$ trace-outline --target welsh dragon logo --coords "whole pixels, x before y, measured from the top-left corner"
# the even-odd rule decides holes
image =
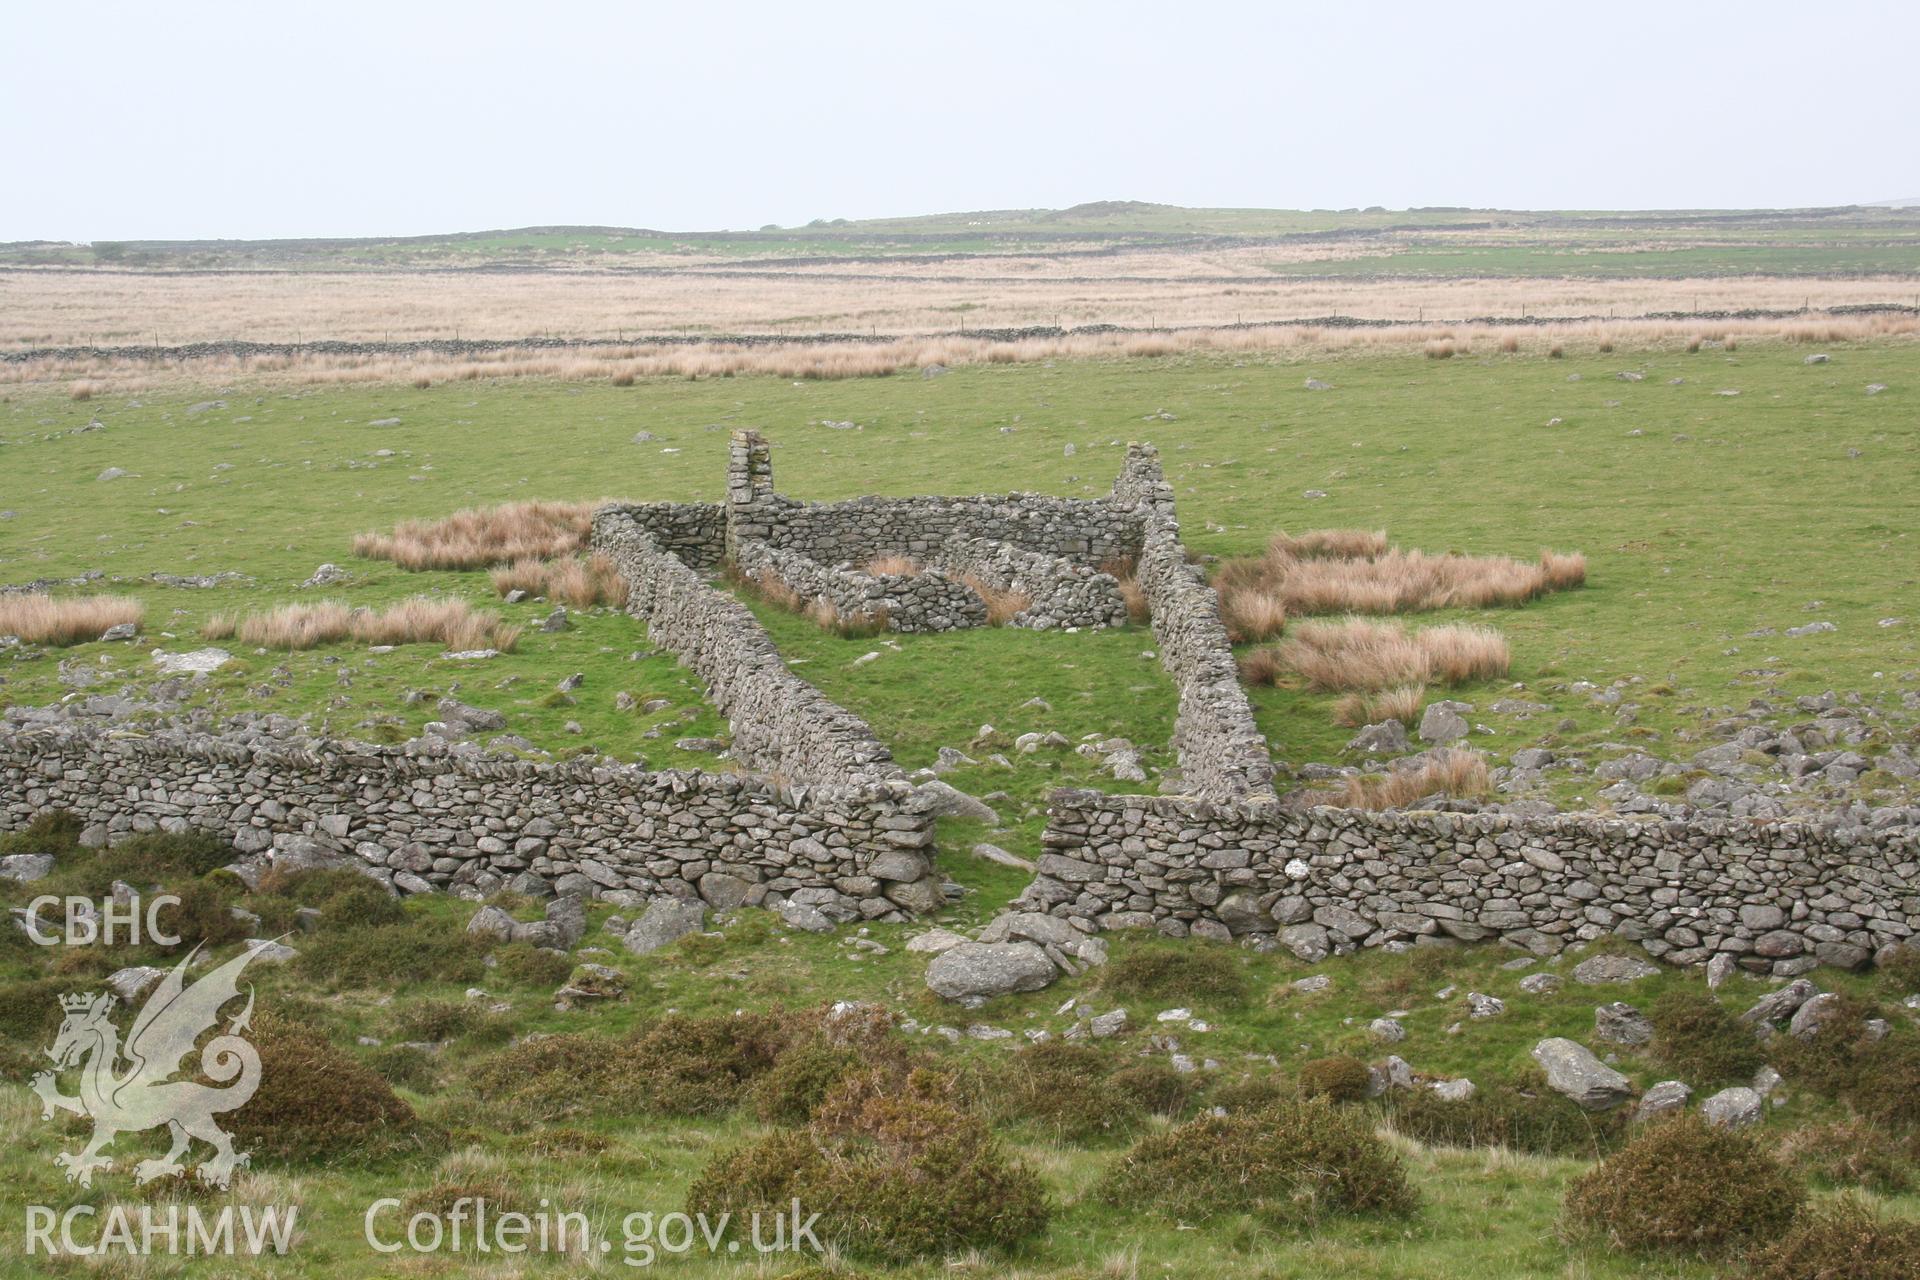
[[[255,952],[251,947],[187,987],[184,974],[201,949],[197,946],[152,991],[132,1023],[124,1047],[111,1017],[117,998],[107,994],[71,994],[60,997],[66,1015],[48,1055],[60,1070],[81,1065],[78,1096],[59,1094],[54,1071],[41,1071],[31,1085],[44,1104],[43,1118],[51,1118],[57,1108],[93,1119],[94,1131],[82,1150],[55,1156],[70,1182],[91,1187],[94,1170],[111,1170],[114,1159],[100,1153],[120,1135],[168,1126],[173,1144],[164,1158],[141,1160],[133,1169],[137,1184],[184,1172],[180,1158],[196,1138],[215,1148],[213,1158],[199,1165],[199,1176],[206,1184],[225,1189],[249,1155],[234,1150],[232,1138],[215,1123],[215,1116],[243,1107],[256,1093],[260,1077],[259,1053],[240,1033],[248,1028],[253,1008],[251,988],[245,1006],[200,1051],[200,1070],[214,1085],[173,1078],[203,1033],[216,1026],[221,1008],[239,996],[238,976]]]

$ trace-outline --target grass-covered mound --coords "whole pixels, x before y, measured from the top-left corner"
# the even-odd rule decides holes
[[[1115,998],[1165,1002],[1170,1004],[1235,1005],[1247,1000],[1251,986],[1241,954],[1229,945],[1187,939],[1176,942],[1154,943],[1131,948],[1114,958],[1101,972],[1101,989]]]
[[[336,1047],[311,1026],[269,1014],[256,1015],[247,1037],[261,1057],[260,1084],[250,1102],[231,1114],[228,1126],[238,1148],[254,1155],[328,1163],[351,1163],[376,1158],[419,1143],[415,1113],[380,1075]]]
[[[1707,992],[1681,989],[1663,993],[1652,1005],[1649,1012],[1655,1031],[1650,1053],[1666,1068],[1699,1090],[1726,1083],[1748,1081],[1764,1060],[1751,1028]]]
[[[1594,1238],[1627,1250],[1720,1256],[1777,1238],[1788,1230],[1805,1201],[1805,1190],[1786,1168],[1746,1134],[1710,1126],[1691,1115],[1652,1122],[1622,1148],[1572,1184],[1564,1201],[1564,1221],[1570,1236]]]
[[[1208,1116],[1141,1140],[1111,1168],[1098,1187],[1099,1197],[1119,1207],[1195,1222],[1221,1213],[1244,1212],[1280,1224],[1308,1226],[1330,1215],[1411,1213],[1417,1203],[1401,1160],[1360,1115],[1320,1099],[1283,1101],[1261,1110],[1236,1115]]]
[[[718,1155],[695,1180],[688,1193],[688,1213],[778,1214],[795,1200],[822,1217],[816,1233],[822,1241],[850,1255],[900,1262],[967,1249],[1014,1245],[1044,1231],[1052,1212],[1041,1180],[1009,1157],[985,1123],[958,1101],[965,1087],[940,1073],[917,1070],[901,1081],[886,1072],[866,1073],[843,1082],[805,1130],[780,1129]]]
[[[1502,1147],[1538,1155],[1593,1158],[1619,1145],[1627,1120],[1623,1111],[1592,1113],[1544,1089],[1494,1083],[1465,1100],[1449,1100],[1423,1088],[1395,1094],[1387,1116],[1396,1132],[1430,1145],[1469,1148]]]

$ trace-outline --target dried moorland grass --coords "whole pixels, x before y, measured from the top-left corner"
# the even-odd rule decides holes
[[[1129,622],[1135,625],[1145,625],[1151,621],[1151,610],[1144,588],[1138,580],[1136,560],[1129,558],[1106,561],[1098,566],[1099,571],[1108,574],[1115,579],[1119,593],[1127,611]]]
[[[1521,605],[1549,591],[1577,587],[1585,582],[1585,557],[1579,553],[1542,552],[1537,564],[1496,556],[1439,555],[1389,546],[1383,530],[1312,530],[1296,537],[1278,533],[1260,556],[1229,558],[1216,571],[1214,582],[1222,597],[1224,615],[1269,608],[1252,597],[1269,597],[1294,616],[1347,613],[1384,615],[1452,608],[1478,608]]]
[[[1352,618],[1337,622],[1315,621],[1299,624],[1276,652],[1281,666],[1305,678],[1312,689],[1323,691],[1375,691],[1440,683],[1454,684],[1506,674],[1511,662],[1510,646],[1501,634],[1489,628],[1458,624],[1426,628],[1410,633],[1399,623]]]
[[[1220,613],[1231,643],[1256,643],[1276,637],[1286,628],[1287,608],[1281,599],[1270,593],[1249,589],[1220,593]]]
[[[1418,685],[1407,685],[1376,691],[1353,692],[1342,695],[1335,703],[1333,715],[1336,723],[1344,727],[1357,728],[1391,719],[1401,721],[1411,727],[1425,706],[1425,690]]]
[[[994,586],[976,574],[960,574],[958,580],[980,597],[986,606],[988,625],[997,627],[1005,625],[1033,604],[1032,593]]]
[[[876,576],[912,576],[921,573],[921,567],[914,559],[907,555],[895,553],[882,553],[871,557],[862,567],[865,573]]]
[[[516,645],[522,628],[503,624],[498,612],[472,609],[465,601],[420,596],[401,601],[382,612],[353,608],[335,601],[296,604],[246,615],[216,614],[200,629],[204,639],[237,638],[243,643],[267,649],[303,650],[351,639],[374,646],[438,642],[451,651],[467,651],[491,647],[509,653]]]
[[[1344,802],[1347,807],[1376,810],[1404,808],[1426,797],[1441,795],[1453,798],[1481,799],[1492,793],[1491,777],[1484,757],[1475,752],[1458,749],[1440,749],[1431,752],[1418,768],[1347,778]]]
[[[487,508],[468,508],[436,521],[411,520],[400,523],[391,534],[364,533],[354,537],[353,552],[362,557],[389,560],[410,571],[483,569],[527,559],[552,559],[573,555],[585,549],[594,509],[604,503],[531,500]]]
[[[42,592],[0,596],[0,635],[14,635],[23,643],[64,646],[97,641],[106,630],[123,623],[141,624],[144,620],[144,604],[133,598],[103,595],[56,599]]]
[[[490,578],[496,591],[503,597],[519,589],[531,596],[542,596],[580,610],[601,604],[624,606],[629,589],[609,557],[596,553],[588,557],[546,561],[528,557],[491,569]]]

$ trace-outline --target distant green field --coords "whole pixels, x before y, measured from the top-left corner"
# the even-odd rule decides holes
[[[1586,277],[1603,278],[1727,276],[1735,275],[1812,276],[1920,273],[1920,240],[1842,246],[1779,243],[1708,248],[1533,248],[1493,247],[1452,250],[1416,250],[1356,258],[1274,262],[1268,269],[1282,276]]]

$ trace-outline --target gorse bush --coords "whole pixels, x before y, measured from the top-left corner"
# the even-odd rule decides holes
[[[1393,1094],[1387,1119],[1396,1132],[1429,1145],[1467,1148],[1500,1147],[1538,1155],[1595,1158],[1620,1144],[1628,1121],[1622,1111],[1591,1113],[1543,1088],[1523,1089],[1510,1084],[1494,1084],[1461,1101],[1446,1100],[1428,1089],[1414,1089]]]
[[[287,1021],[271,1014],[257,1014],[247,1037],[260,1056],[260,1085],[250,1101],[231,1115],[230,1129],[240,1149],[283,1158],[334,1162],[373,1158],[416,1143],[415,1115],[378,1073],[335,1047],[310,1025]]]
[[[1084,1140],[1113,1135],[1127,1129],[1140,1113],[1128,1095],[1115,1085],[1111,1077],[1111,1055],[1092,1047],[1055,1040],[1039,1044],[1015,1056],[997,1075],[990,1096],[997,1117],[1027,1121],[1061,1137]]]
[[[1666,1067],[1698,1088],[1724,1082],[1749,1080],[1765,1061],[1751,1029],[1706,992],[1681,989],[1661,994],[1648,1011],[1656,1032],[1649,1052]]]
[[[1051,1211],[1040,1179],[1009,1159],[982,1120],[953,1103],[956,1083],[927,1072],[914,1072],[899,1088],[876,1089],[869,1083],[842,1088],[807,1131],[779,1130],[717,1156],[689,1187],[687,1207],[689,1213],[779,1213],[796,1200],[822,1217],[815,1234],[844,1253],[899,1263],[963,1250],[1015,1244],[1045,1230]]]
[[[641,1106],[646,1110],[683,1115],[711,1114],[727,1110],[741,1101],[753,1080],[771,1070],[781,1053],[795,1038],[791,1019],[767,1014],[704,1017],[670,1014],[636,1034],[622,1052]]]
[[[1781,1141],[1778,1154],[1788,1164],[1827,1186],[1857,1188],[1884,1194],[1898,1194],[1914,1188],[1917,1172],[1899,1136],[1858,1117],[1791,1130]]]
[[[1358,1114],[1319,1100],[1288,1100],[1254,1112],[1204,1117],[1142,1140],[1108,1171],[1096,1190],[1100,1197],[1115,1206],[1192,1222],[1239,1211],[1277,1223],[1306,1226],[1332,1215],[1411,1212],[1417,1200],[1398,1157]]]
[[[1128,1102],[1133,1109],[1142,1113],[1176,1119],[1185,1114],[1199,1094],[1201,1086],[1194,1073],[1179,1071],[1162,1058],[1147,1058],[1121,1068],[1112,1074],[1110,1083]]]
[[[1837,1202],[1808,1212],[1782,1237],[1751,1252],[1739,1280],[1909,1280],[1920,1275],[1920,1222],[1881,1218],[1857,1200],[1847,1196]]]
[[[1174,945],[1150,941],[1122,950],[1101,972],[1101,990],[1116,997],[1184,1003],[1230,1005],[1245,1002],[1250,992],[1250,981],[1239,953],[1228,945],[1188,939]]]
[[[1325,1098],[1335,1103],[1359,1101],[1367,1096],[1371,1081],[1371,1074],[1366,1063],[1352,1056],[1333,1056],[1308,1060],[1300,1065],[1298,1076],[1299,1089],[1302,1095],[1311,1098]]]
[[[1690,1115],[1651,1122],[1615,1153],[1573,1183],[1564,1200],[1564,1219],[1570,1234],[1595,1237],[1627,1250],[1673,1252],[1711,1256],[1723,1255],[1780,1237],[1791,1225],[1806,1196],[1799,1182],[1747,1134],[1710,1126]]]

